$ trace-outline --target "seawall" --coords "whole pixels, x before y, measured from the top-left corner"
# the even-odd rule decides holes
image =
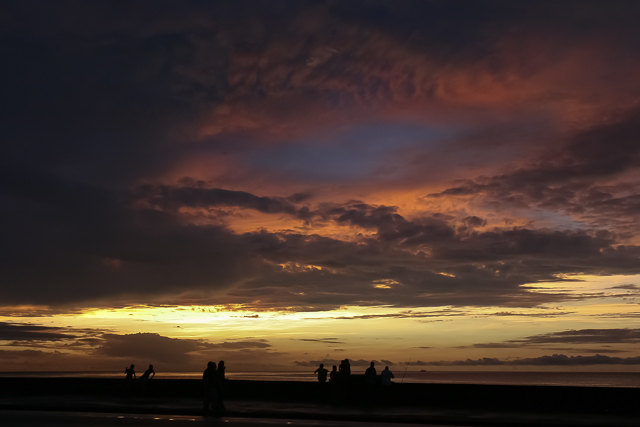
[[[286,402],[331,402],[337,405],[363,405],[367,404],[465,410],[581,413],[633,415],[637,413],[640,400],[640,388],[567,387],[459,384],[394,384],[387,390],[380,386],[366,387],[361,376],[353,376],[348,383],[335,386],[330,383],[271,381],[227,380],[225,387],[225,399],[232,400]],[[136,381],[129,383],[122,379],[57,378],[0,378],[0,396],[10,397],[23,396],[96,396],[141,396],[184,399],[201,399],[203,392],[202,381],[193,379],[168,379],[156,378],[149,381],[145,387]]]

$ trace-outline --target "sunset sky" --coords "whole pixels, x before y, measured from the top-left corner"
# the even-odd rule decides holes
[[[452,370],[457,369],[638,371],[640,360],[640,1],[281,0],[175,1],[16,1],[0,4],[1,104],[0,214],[0,371],[120,371],[133,362],[141,368],[152,362],[158,371],[202,371],[209,360],[225,360],[229,370],[314,370],[318,363],[335,364],[347,356],[356,372],[375,360],[394,369]]]

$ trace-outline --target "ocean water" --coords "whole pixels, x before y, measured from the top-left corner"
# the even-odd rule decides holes
[[[405,373],[401,371],[396,371],[394,383],[412,383],[469,384],[518,385],[606,387],[640,388],[640,372],[533,372],[511,371],[435,371],[423,372],[409,371]],[[316,376],[309,372],[235,372],[227,370],[227,378],[235,380],[282,381],[317,381]],[[118,372],[0,372],[0,377],[86,378],[124,378],[124,373]],[[202,372],[160,372],[156,373],[156,378],[197,379],[202,378]],[[354,371],[353,374],[362,374],[363,372]]]

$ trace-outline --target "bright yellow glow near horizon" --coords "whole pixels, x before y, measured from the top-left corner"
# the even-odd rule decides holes
[[[284,352],[283,360],[311,360],[351,358],[405,361],[410,357],[422,360],[460,360],[487,357],[535,357],[553,353],[578,354],[593,354],[599,345],[573,345],[573,351],[566,350],[569,345],[526,346],[518,348],[473,347],[474,344],[498,343],[562,331],[595,328],[630,328],[629,319],[640,316],[637,298],[638,292],[632,287],[614,288],[640,282],[640,275],[604,277],[582,275],[565,277],[573,281],[538,283],[525,286],[531,293],[561,293],[567,295],[567,300],[531,308],[491,306],[481,307],[467,306],[463,307],[449,306],[404,308],[385,306],[344,306],[336,310],[311,312],[259,311],[241,305],[229,306],[145,306],[141,305],[118,308],[88,309],[80,313],[54,314],[38,317],[24,317],[30,308],[35,313],[47,313],[47,307],[4,307],[1,322],[21,323],[73,329],[95,329],[97,333],[132,334],[141,332],[157,334],[176,339],[195,339],[213,343],[261,339],[269,341],[270,351]],[[637,355],[638,350],[626,344],[613,344],[614,349],[625,349],[624,357]],[[393,288],[394,282],[373,282],[371,287],[380,286]],[[21,310],[23,315],[17,322],[14,314]]]

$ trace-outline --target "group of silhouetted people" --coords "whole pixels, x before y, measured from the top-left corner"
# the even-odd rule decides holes
[[[336,383],[342,381],[347,381],[351,373],[350,364],[348,358],[341,361],[339,368],[334,365],[330,374],[329,375],[329,383]],[[378,384],[377,372],[375,368],[375,363],[371,361],[369,368],[366,369],[365,374],[365,384],[370,385],[374,385]],[[387,365],[380,375],[379,382],[382,385],[387,386],[391,385],[391,379],[395,378]],[[327,380],[327,376],[328,370],[324,368],[324,364],[320,364],[318,368],[314,372],[317,376],[319,382],[324,384]]]
[[[378,380],[377,373],[375,367],[375,363],[371,362],[369,367],[365,372],[365,383],[372,386],[378,384]],[[388,366],[385,366],[385,369],[380,373],[379,383],[383,386],[391,386],[391,379],[395,378],[392,372],[390,371]]]
[[[225,361],[220,361],[217,366],[215,362],[209,361],[203,375],[203,412],[208,413],[226,410],[223,400],[225,392]],[[348,394],[346,385],[350,384],[351,366],[348,359],[343,359],[338,366],[333,365],[331,373],[322,364],[314,372],[317,376],[319,383],[327,383],[327,378],[330,385],[329,394],[332,403],[337,403]],[[371,362],[364,374],[365,397],[366,401],[374,401],[374,391],[377,385],[381,385],[384,397],[388,397],[391,384],[391,379],[395,378],[387,365],[378,377],[375,367],[375,363]],[[156,375],[152,364],[137,380],[142,387]],[[129,368],[125,368],[126,380],[129,384],[133,385],[136,378],[135,365],[131,364]]]
[[[348,358],[341,361],[339,368],[334,365],[330,374],[329,375],[329,383],[337,383],[341,381],[348,381],[351,371],[350,364]],[[318,381],[324,384],[327,380],[327,376],[328,370],[324,368],[324,364],[320,364],[319,368],[313,373],[318,375]]]
[[[225,371],[226,369],[224,361],[220,361],[217,366],[215,362],[209,361],[206,369],[203,374],[204,391],[203,406],[203,412],[208,413],[215,411],[220,411],[226,409],[223,402],[224,391],[226,378],[225,377]],[[144,387],[147,381],[155,377],[155,372],[152,365],[149,365],[149,368],[137,379],[139,384]],[[132,387],[136,379],[135,365],[131,363],[130,367],[125,368],[126,380]]]
[[[154,366],[150,364],[148,369],[138,378],[139,383],[144,387],[146,385],[147,381],[151,379],[155,376],[155,372],[153,367]],[[130,367],[126,368],[124,372],[126,375],[126,379],[129,383],[136,379],[135,369],[135,365],[131,363]]]
[[[378,385],[382,386],[382,394],[384,398],[388,398],[390,394],[391,379],[395,378],[387,365],[378,377],[375,367],[375,363],[371,362],[369,368],[366,369],[364,376],[364,395],[366,401],[373,402]],[[351,369],[349,359],[343,359],[338,367],[334,365],[329,375],[329,397],[332,403],[341,403],[346,393],[346,389],[350,381]],[[327,378],[328,370],[324,368],[324,364],[320,364],[318,368],[314,372],[317,376],[319,383],[323,384],[327,382]]]

